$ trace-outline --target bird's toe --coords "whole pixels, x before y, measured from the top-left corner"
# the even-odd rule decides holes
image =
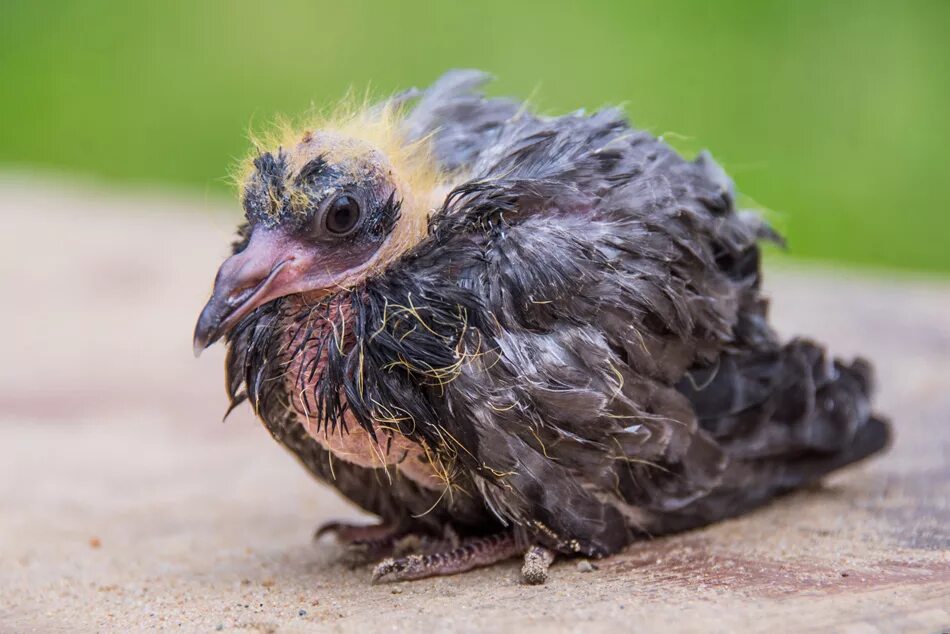
[[[521,572],[523,584],[532,585],[539,585],[543,584],[547,581],[549,568],[555,558],[555,552],[541,546],[535,545],[528,549],[524,556],[524,562]]]
[[[416,579],[431,574],[427,569],[425,557],[418,554],[414,554],[403,557],[395,558],[387,558],[379,562],[374,568],[372,575],[372,582],[376,583]]]

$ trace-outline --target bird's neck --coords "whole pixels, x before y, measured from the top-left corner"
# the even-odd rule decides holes
[[[333,346],[341,354],[353,346],[352,309],[350,294],[344,292],[322,297],[319,301],[300,295],[285,298],[275,336],[280,339],[281,365],[284,369],[285,382],[293,394],[293,407],[301,414],[306,416],[316,412],[315,389],[322,378]]]

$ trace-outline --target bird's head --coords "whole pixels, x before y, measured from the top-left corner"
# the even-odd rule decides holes
[[[433,195],[438,180],[424,141],[407,144],[401,137],[399,113],[394,109],[361,111],[300,132],[287,131],[268,151],[258,150],[246,163],[239,181],[246,220],[234,252],[218,269],[211,298],[201,312],[193,338],[196,355],[230,331],[255,308],[281,297],[299,294],[312,301],[356,285],[400,256],[425,234],[427,215],[434,203]]]

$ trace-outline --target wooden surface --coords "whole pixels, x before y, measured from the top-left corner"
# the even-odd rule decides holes
[[[941,632],[950,626],[950,284],[909,278],[874,279],[820,269],[771,271],[766,275],[776,321],[784,334],[806,333],[825,341],[845,357],[861,351],[877,364],[880,386],[879,409],[895,420],[896,443],[888,455],[830,478],[824,486],[789,496],[751,515],[678,536],[641,543],[583,573],[574,561],[559,561],[545,587],[521,586],[516,562],[455,577],[371,587],[367,568],[351,570],[341,563],[336,545],[310,543],[311,530],[322,520],[358,516],[329,490],[313,483],[244,411],[223,423],[222,349],[214,349],[197,361],[191,357],[191,331],[236,218],[217,203],[101,195],[93,191],[8,179],[0,185],[0,286],[4,304],[0,324],[5,340],[0,375],[0,631],[126,631],[158,627],[179,631],[645,631],[748,631]]]

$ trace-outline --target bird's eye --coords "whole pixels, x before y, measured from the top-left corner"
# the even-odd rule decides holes
[[[323,224],[328,232],[335,235],[340,236],[346,235],[352,232],[358,224],[361,216],[361,210],[359,204],[352,196],[344,194],[332,201],[326,211]]]

